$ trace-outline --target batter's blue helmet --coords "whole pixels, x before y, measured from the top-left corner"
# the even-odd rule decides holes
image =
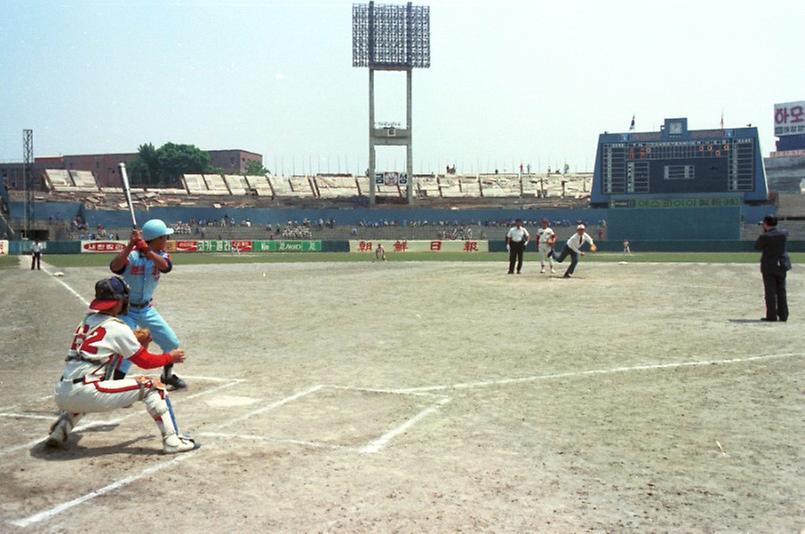
[[[170,228],[160,219],[151,219],[142,226],[142,233],[144,241],[150,241],[157,238],[173,234],[174,230]]]

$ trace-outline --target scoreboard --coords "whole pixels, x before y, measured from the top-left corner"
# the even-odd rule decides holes
[[[744,202],[764,202],[768,195],[758,139],[757,129],[752,127],[728,129],[688,131],[686,118],[667,119],[659,132],[602,133],[599,138],[591,199],[593,206],[607,206],[612,195],[620,197],[654,195],[666,197],[719,193],[741,194]]]

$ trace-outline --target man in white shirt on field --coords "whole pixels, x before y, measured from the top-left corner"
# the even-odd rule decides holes
[[[523,262],[523,253],[530,237],[529,232],[522,226],[523,220],[517,219],[514,226],[510,228],[506,236],[506,242],[509,253],[509,265],[508,274],[514,274],[515,262],[516,264],[516,272],[520,275]]]
[[[578,262],[578,257],[586,254],[580,249],[585,243],[589,243],[591,252],[596,252],[596,247],[592,238],[586,233],[584,224],[579,224],[575,234],[568,240],[559,257],[556,257],[555,252],[551,252],[551,256],[560,264],[569,254],[571,257],[571,263],[563,276],[565,278],[571,278]]]
[[[545,273],[545,266],[546,262],[549,263],[551,273],[555,273],[551,252],[554,246],[556,238],[556,235],[553,229],[549,227],[549,222],[547,219],[543,219],[541,223],[541,228],[537,230],[537,244],[540,260],[541,268],[540,273]]]

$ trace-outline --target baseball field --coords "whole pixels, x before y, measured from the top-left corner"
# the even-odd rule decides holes
[[[199,450],[175,456],[162,455],[158,431],[141,405],[84,418],[65,450],[45,449],[41,442],[56,414],[52,394],[72,333],[87,307],[95,281],[109,275],[104,257],[46,256],[45,272],[30,272],[25,258],[6,259],[0,277],[0,532],[168,531],[173,532],[412,532],[431,531],[570,532],[589,531],[800,532],[805,526],[805,402],[805,333],[803,316],[805,280],[796,265],[789,278],[790,321],[762,324],[763,292],[755,254],[726,259],[701,255],[676,263],[657,256],[583,258],[573,280],[539,274],[531,252],[522,275],[508,276],[502,256],[485,256],[499,261],[361,261],[263,262],[246,255],[216,257],[213,263],[192,264],[179,255],[176,268],[159,285],[156,305],[183,341],[188,360],[176,369],[190,387],[171,394],[180,427],[203,443]]]

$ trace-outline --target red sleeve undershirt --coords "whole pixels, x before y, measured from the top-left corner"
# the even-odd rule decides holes
[[[133,356],[128,359],[142,369],[150,369],[164,366],[172,363],[172,358],[169,353],[155,354],[148,351],[142,346]]]

